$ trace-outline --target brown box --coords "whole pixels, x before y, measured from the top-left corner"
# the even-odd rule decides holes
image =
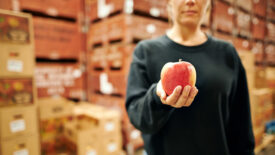
[[[37,110],[36,106],[16,106],[12,107],[4,107],[0,109],[0,139],[5,140],[28,134],[34,134],[38,133],[38,127],[37,122],[38,124],[37,114]]]
[[[72,124],[66,124],[65,129],[65,134],[67,138],[72,142],[76,144],[77,152],[84,151],[83,149],[85,145],[90,144],[90,146],[94,148],[96,152],[100,152],[103,154],[116,154],[118,150],[120,152],[122,143],[121,138],[120,115],[117,111],[109,110],[105,108],[91,104],[82,102],[75,107],[74,112],[76,118]]]
[[[2,106],[21,105],[25,105],[34,104],[35,102],[34,95],[35,90],[33,82],[33,78],[21,78],[23,79],[18,78],[14,78],[12,79],[0,79],[0,107]]]
[[[267,39],[271,41],[275,41],[275,23],[269,22],[267,22]]]
[[[236,5],[244,9],[249,12],[253,11],[252,10],[252,1],[254,0],[239,0],[235,2],[238,4]]]
[[[89,50],[88,57],[88,66],[89,64],[88,68],[89,72],[93,72],[102,71],[106,70],[107,66],[107,58],[106,60],[107,55],[108,47],[97,47],[99,48],[95,48],[90,51]]]
[[[33,48],[29,46],[23,45],[12,45],[2,44],[0,43],[1,48],[0,67],[1,72],[0,73],[0,77],[29,77],[33,76],[34,64],[34,57]]]
[[[76,23],[60,20],[52,19],[48,18],[34,17],[33,20],[34,24],[35,44],[35,49],[36,57],[41,58],[57,59],[66,58],[79,58],[80,53],[81,49],[80,42],[80,34],[78,26],[78,24]]]
[[[52,16],[59,16],[73,18],[77,18],[81,12],[81,1],[79,0],[57,0],[59,1],[51,0],[5,0],[0,8],[12,10],[17,11],[25,10],[42,13],[45,14]]]
[[[110,15],[115,14],[119,12],[134,13],[140,13],[149,15],[155,17],[168,19],[167,8],[167,1],[163,0],[162,1],[156,0],[149,0],[151,1],[145,0],[133,0],[132,3],[127,0],[112,0],[104,1],[105,3],[95,0],[86,0],[85,3],[88,11],[88,15],[92,21],[98,20],[98,19],[110,16]]]
[[[258,64],[263,64],[264,62],[264,48],[263,43],[258,41],[259,42],[255,41],[252,43],[252,50],[250,50],[254,53],[255,57],[255,63]]]
[[[265,48],[266,57],[266,61],[269,65],[273,65],[274,67],[275,63],[275,45],[273,44],[267,44]]]
[[[84,85],[85,79],[85,75],[82,70],[82,65],[78,63],[38,63],[36,67],[35,73],[36,83],[38,94],[38,98],[48,97],[55,96],[59,96],[76,99],[81,99],[85,98],[85,83]]]
[[[266,68],[261,66],[256,66],[255,69],[255,88],[266,88],[267,86],[266,72]]]
[[[243,12],[245,11],[237,10],[236,19],[237,33],[241,35],[242,36],[250,36],[250,29],[251,23],[250,25],[251,19],[250,14]]]
[[[253,2],[253,13],[262,17],[265,17],[266,15],[267,4],[267,0],[252,0]]]
[[[270,7],[267,7],[267,19],[271,20],[275,20],[275,10]],[[269,3],[268,5],[270,6]]]
[[[78,111],[77,115],[82,116],[83,116],[88,120],[92,119],[93,120],[97,122],[95,128],[97,128],[100,133],[99,133],[100,135],[108,137],[109,136],[116,135],[121,132],[120,131],[121,127],[120,123],[121,118],[120,117],[120,113],[116,111],[112,110],[106,110],[108,109],[100,110],[93,110],[93,107],[89,107],[85,106],[84,108],[80,106],[81,107],[77,107],[76,105],[75,111]],[[79,112],[80,111],[82,112]]]
[[[235,47],[238,51],[240,50],[249,51],[251,48],[251,44],[249,40],[244,38],[236,37],[238,38],[234,38],[233,42]]]
[[[108,19],[104,19],[101,21],[96,23],[92,23],[89,30],[87,38],[87,42],[88,50],[89,50],[96,47],[93,46],[102,46],[103,44],[107,44],[108,40]]]
[[[0,155],[24,155],[40,155],[40,146],[39,137],[36,132],[32,134],[29,134],[16,137],[8,140],[0,141]]]
[[[248,84],[249,91],[251,91],[255,86],[255,67],[254,62],[255,62],[254,58],[254,54],[250,51],[238,51],[238,53],[241,59],[243,65],[246,71],[247,80]]]
[[[275,86],[275,67],[267,67],[266,70],[266,74],[267,84],[269,88],[273,88],[274,90]]]
[[[215,1],[213,11],[213,28],[216,30],[220,30],[226,32],[232,33],[233,27],[234,29],[234,23],[233,25],[235,11],[234,11],[233,7],[232,7],[228,4],[221,1]]]
[[[88,38],[88,47],[90,47],[94,46],[98,44],[106,44],[110,43],[117,42],[129,43],[139,41],[139,40],[152,38],[165,34],[165,32],[168,28],[168,23],[166,22],[141,16],[125,14],[119,14],[119,15],[111,17],[106,19],[101,22],[92,24],[90,28],[90,30]],[[97,27],[101,27],[98,25],[100,25],[104,26],[99,29],[98,31]]]
[[[63,134],[64,125],[67,123],[72,121],[73,110],[73,106],[70,102],[63,98],[45,98],[43,99],[39,99],[38,102],[39,111],[40,119],[40,132],[41,140],[42,152],[46,154],[53,154],[58,151],[65,150],[65,145],[63,142],[64,137]]]
[[[73,122],[70,123],[66,123],[65,126],[64,131],[64,135],[66,139],[67,146],[71,151],[76,153],[80,155],[85,154],[89,154],[87,153],[94,154],[100,154],[101,150],[99,148],[99,141],[102,137],[100,138],[98,137],[97,130],[94,130],[92,123],[89,127],[81,126],[81,124]]]
[[[252,21],[253,25],[252,23],[252,34],[253,38],[257,39],[264,40],[265,36],[266,36],[265,32],[266,28],[265,21],[259,18],[255,17],[254,17]]]
[[[119,112],[122,119],[122,122],[124,122],[128,120],[128,115],[125,106],[125,98],[123,98],[115,96],[99,94],[98,94],[93,93],[89,94],[89,101],[94,104],[97,105],[99,105],[109,109],[115,110]]]
[[[31,76],[33,75],[34,57],[33,34],[32,21],[31,15],[22,13],[15,13],[8,11],[4,10],[0,10],[0,45],[1,49],[0,66],[0,77],[8,77]]]
[[[254,89],[251,93],[251,113],[252,121],[255,123],[254,126],[259,127],[259,126],[263,126],[264,124],[267,120],[265,116],[265,112],[266,114],[267,110],[269,110],[272,105],[272,90],[270,89],[265,88],[261,89]],[[261,119],[258,118],[260,117]]]
[[[38,104],[39,110],[40,120],[48,120],[52,119],[65,117],[72,116],[73,112],[73,107],[74,107],[72,103],[64,98],[44,98],[38,100]]]
[[[163,35],[168,28],[168,23],[166,22],[140,16],[124,14],[120,14],[122,15],[115,16],[109,19],[108,30],[108,38],[111,42],[117,40],[122,39],[122,41],[127,42],[125,43],[132,42],[135,40],[139,40],[153,38],[158,36]]]

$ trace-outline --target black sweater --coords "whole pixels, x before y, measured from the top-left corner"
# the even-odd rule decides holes
[[[142,132],[146,152],[150,155],[246,155],[250,155],[254,154],[254,139],[251,122],[249,99],[246,76],[244,68],[234,47],[228,43],[209,36],[206,42],[197,46],[183,46],[173,41],[165,35],[156,39],[143,41],[138,44],[133,54],[133,60],[131,64],[128,80],[126,107],[132,124]],[[162,104],[159,98],[156,94],[156,87],[157,83],[160,79],[160,73],[164,64],[168,62],[176,62],[180,59],[192,63],[196,69],[197,75],[197,79],[196,86],[199,91],[190,107],[176,108]]]

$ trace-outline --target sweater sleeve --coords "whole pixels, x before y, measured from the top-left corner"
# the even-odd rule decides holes
[[[136,48],[133,55],[133,60],[131,64],[129,73],[128,78],[127,90],[126,103],[126,107],[131,123],[138,129],[144,133],[155,133],[159,131],[165,124],[169,118],[169,117],[173,111],[173,108],[167,105],[162,104],[159,98],[156,94],[156,89],[157,83],[152,83],[147,73],[146,59],[143,52],[145,52],[144,48],[143,48],[141,43],[139,43]]]
[[[229,121],[227,133],[228,133],[228,144],[230,151],[232,155],[238,154],[247,155],[254,155],[254,145],[255,145],[253,132],[251,120],[250,106],[249,95],[246,76],[246,72],[243,66],[239,57],[238,55],[237,58],[237,70],[235,82],[231,96],[230,111]]]

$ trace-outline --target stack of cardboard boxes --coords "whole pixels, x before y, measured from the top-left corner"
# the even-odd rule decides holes
[[[251,113],[253,128],[254,135],[255,137],[256,147],[260,145],[262,141],[265,130],[265,123],[270,120],[272,119],[272,117],[274,106],[272,103],[273,102],[272,95],[272,89],[268,88],[265,81],[267,81],[266,78],[266,73],[264,69],[259,67],[255,67],[254,64],[255,63],[254,59],[254,55],[252,52],[248,51],[239,51],[239,55],[242,61],[242,63],[246,71],[247,80],[248,84],[250,99],[250,105]]]
[[[19,154],[40,155],[40,148],[38,128],[38,122],[36,100],[36,95],[33,72],[34,68],[34,44],[33,33],[32,18],[30,14],[13,13],[8,11],[0,10],[0,45],[1,49],[0,64],[0,134],[0,155]]]
[[[76,154],[82,155],[82,154],[117,155],[122,153],[122,146],[121,123],[121,118],[119,112],[91,104],[82,102],[75,106],[74,111],[74,121],[65,124],[64,134],[66,138],[67,148]]]

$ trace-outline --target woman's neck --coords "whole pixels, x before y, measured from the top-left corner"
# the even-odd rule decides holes
[[[203,43],[207,40],[207,37],[204,32],[201,31],[200,27],[182,27],[175,25],[168,31],[168,33],[167,34],[169,38],[178,43],[184,45],[188,46],[192,46],[199,45]]]

